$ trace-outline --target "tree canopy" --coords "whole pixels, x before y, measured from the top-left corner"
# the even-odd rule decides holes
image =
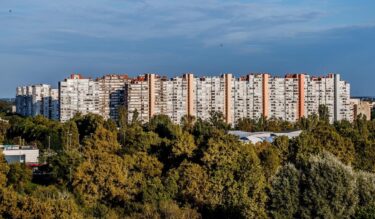
[[[225,122],[222,114],[213,112],[209,120],[185,116],[181,121],[181,125],[175,124],[165,115],[156,115],[146,124],[141,124],[136,116],[130,122],[125,110],[120,108],[120,120],[117,124],[93,114],[79,115],[64,123],[48,120],[42,117],[26,118],[15,116],[8,117],[9,123],[0,123],[0,141],[6,143],[22,143],[35,145],[40,148],[43,166],[40,171],[46,174],[41,177],[24,164],[7,164],[3,155],[0,155],[0,218],[375,218],[375,121],[368,121],[362,117],[356,118],[354,122],[342,121],[329,124],[326,108],[321,107],[319,114],[291,123],[274,118],[260,118],[256,120],[245,118],[237,122],[235,128],[246,131],[286,131],[302,129],[302,134],[292,140],[284,136],[275,138],[273,142],[263,142],[255,144],[246,144],[227,132],[231,127]]]

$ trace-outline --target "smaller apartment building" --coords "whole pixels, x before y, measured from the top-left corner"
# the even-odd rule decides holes
[[[32,117],[36,116],[41,115],[47,118],[57,120],[59,119],[59,104],[58,89],[52,89],[50,85],[42,84],[26,86],[17,87],[16,92],[16,113],[17,113],[23,116],[32,116]]]
[[[353,111],[353,118],[356,118],[361,115],[366,117],[367,120],[371,120],[371,112],[373,108],[372,104],[368,101],[364,101],[360,99],[359,99],[354,98],[350,100],[351,104],[351,107]]]

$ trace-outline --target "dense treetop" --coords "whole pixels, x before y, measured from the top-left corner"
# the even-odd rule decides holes
[[[137,118],[127,121],[126,112],[122,112],[118,124],[95,115],[79,115],[63,124],[40,117],[24,118],[8,114],[9,124],[0,122],[0,143],[13,144],[23,143],[36,145],[41,151],[41,162],[47,164],[39,170],[45,174],[32,174],[32,170],[21,164],[7,164],[1,154],[0,159],[0,217],[7,218],[375,218],[375,122],[359,117],[352,123],[345,121],[328,124],[322,108],[321,115],[311,116],[294,123],[273,119],[260,118],[259,120],[241,119],[235,128],[246,131],[280,131],[302,129],[303,133],[297,138],[290,140],[286,137],[277,137],[273,143],[244,144],[237,137],[226,134],[229,128],[220,113],[213,113],[211,119],[205,121],[188,117],[182,119],[181,125],[173,124],[168,117],[162,115],[154,116],[149,123],[142,125]]]

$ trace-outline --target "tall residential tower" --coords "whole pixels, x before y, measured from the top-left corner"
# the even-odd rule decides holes
[[[112,119],[116,121],[118,120],[118,110],[120,106],[124,106],[125,100],[125,87],[129,80],[128,75],[121,75],[109,74],[95,80],[98,84],[99,88],[99,108],[100,114],[106,119]]]
[[[133,115],[132,111],[137,111],[142,122],[147,122],[154,114],[164,114],[169,116],[174,122],[179,123],[184,115],[190,115],[204,119],[208,119],[213,111],[222,113],[227,123],[234,124],[238,119],[246,117],[255,119],[264,116],[268,118],[275,118],[293,122],[303,117],[318,113],[319,105],[326,105],[329,110],[330,122],[341,120],[352,120],[352,111],[350,107],[350,85],[340,79],[340,75],[332,74],[322,77],[314,77],[303,74],[288,74],[284,77],[274,77],[268,74],[251,74],[236,79],[232,74],[225,74],[221,76],[202,77],[198,78],[189,73],[179,77],[168,79],[152,74],[139,77],[127,85],[125,93],[127,94],[126,101],[130,119]]]
[[[86,79],[78,74],[74,74],[59,83],[59,91],[51,89],[49,85],[37,85],[17,88],[17,112],[23,115],[35,116],[41,114],[49,118],[59,118],[64,122],[72,118],[77,113],[85,114],[92,113],[100,115],[107,119],[118,120],[118,108],[123,105],[127,110],[130,121],[137,113],[139,121],[148,122],[154,115],[163,114],[169,116],[173,122],[179,123],[183,117],[187,115],[203,119],[209,119],[212,112],[221,112],[227,124],[235,124],[240,118],[249,118],[256,119],[262,117],[275,118],[293,122],[303,117],[307,117],[313,114],[318,114],[319,106],[324,105],[328,107],[330,122],[341,120],[353,120],[353,112],[350,102],[350,85],[341,79],[339,74],[330,74],[320,77],[311,76],[306,74],[288,74],[284,77],[276,77],[266,73],[256,74],[250,74],[236,78],[231,74],[224,74],[220,76],[195,77],[190,72],[181,76],[168,79],[167,77],[154,74],[141,75],[135,78],[130,78],[126,75],[107,75],[96,80]]]
[[[83,78],[80,74],[72,74],[70,77],[59,83],[60,109],[60,121],[64,122],[74,117],[77,113],[81,113],[84,115],[88,113],[100,114],[99,93],[99,84],[95,81],[91,79],[87,79]]]

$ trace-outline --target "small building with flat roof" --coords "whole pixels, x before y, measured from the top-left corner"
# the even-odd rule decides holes
[[[254,144],[266,141],[272,143],[276,137],[283,136],[285,136],[291,139],[299,136],[302,132],[301,130],[294,131],[288,132],[249,132],[234,130],[236,131],[228,131],[228,134],[231,134],[237,136],[240,140],[241,141],[245,143],[250,143]]]
[[[25,163],[23,164],[29,165],[38,164],[39,162],[38,157],[39,159],[39,149],[33,146],[29,146],[9,145],[0,145],[0,150],[4,155],[7,162],[8,163]]]

